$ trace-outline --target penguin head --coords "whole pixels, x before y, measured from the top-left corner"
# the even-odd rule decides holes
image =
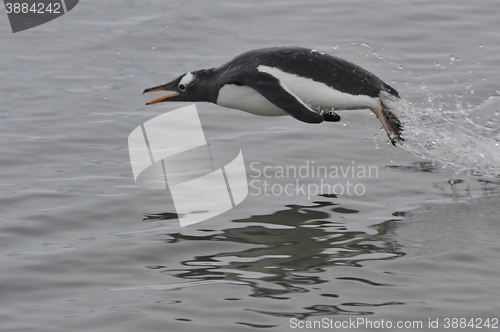
[[[146,89],[143,93],[158,91],[166,91],[173,92],[168,95],[149,101],[146,105],[167,101],[180,102],[196,102],[200,101],[215,102],[217,93],[213,88],[215,86],[210,79],[212,75],[213,69],[209,69],[207,70],[200,70],[184,74],[172,81],[163,85]]]

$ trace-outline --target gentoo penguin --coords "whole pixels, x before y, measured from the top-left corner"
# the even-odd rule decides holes
[[[143,92],[170,91],[169,95],[150,101],[147,105],[168,101],[211,102],[225,107],[234,108],[258,115],[274,116],[287,114],[305,123],[320,123],[324,121],[338,122],[340,118],[333,110],[369,109],[375,113],[393,144],[401,140],[402,125],[396,116],[384,103],[388,100],[400,98],[398,92],[376,76],[364,69],[345,60],[317,51],[299,47],[274,47],[249,51],[238,56],[220,67],[189,72],[166,84],[147,89]]]

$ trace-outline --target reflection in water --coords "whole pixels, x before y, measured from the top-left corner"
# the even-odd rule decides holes
[[[228,283],[245,284],[251,287],[252,292],[249,296],[257,298],[288,299],[295,293],[308,293],[317,285],[336,280],[350,280],[373,286],[392,286],[357,277],[342,277],[336,278],[330,273],[323,273],[327,267],[338,266],[362,267],[362,261],[390,259],[405,255],[390,237],[394,230],[396,218],[373,226],[376,234],[370,234],[360,231],[350,231],[347,224],[332,220],[338,220],[340,215],[353,217],[359,211],[341,207],[330,201],[315,202],[310,206],[286,205],[287,209],[268,215],[259,215],[246,219],[234,220],[230,228],[221,231],[205,230],[199,235],[187,235],[180,233],[167,234],[168,239],[164,240],[169,246],[188,241],[193,242],[192,248],[205,241],[220,241],[250,245],[250,248],[233,252],[221,252],[213,254],[196,252],[192,259],[181,262],[182,268],[167,268],[163,266],[147,266],[164,274],[181,278],[186,286],[194,281],[224,281]],[[403,303],[356,303],[350,302],[337,305],[315,305],[302,308],[302,312],[273,312],[251,309],[247,310],[283,317],[296,317],[302,319],[309,316],[317,316],[337,314],[372,314],[355,307],[391,305]],[[320,294],[325,298],[338,298],[337,294]],[[153,215],[151,219],[158,220],[163,215]],[[164,219],[172,219],[172,214],[166,214]]]

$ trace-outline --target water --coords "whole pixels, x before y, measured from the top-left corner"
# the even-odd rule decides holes
[[[442,330],[447,318],[499,319],[500,274],[498,148],[499,72],[498,1],[360,2],[291,1],[241,2],[217,1],[82,1],[69,14],[37,28],[12,35],[5,15],[1,16],[0,146],[1,292],[0,329],[7,331],[214,331],[291,331],[294,324],[331,319],[334,323],[356,319],[415,322],[424,324],[401,330],[429,331],[429,321],[438,320]],[[393,148],[371,111],[341,111],[342,122],[311,126],[286,117],[264,118],[203,103],[197,104],[207,141],[236,143],[243,152],[252,186],[248,198],[237,207],[209,221],[180,229],[170,196],[135,186],[128,157],[127,136],[141,123],[185,103],[144,106],[151,96],[140,96],[144,88],[165,83],[187,71],[217,66],[249,49],[280,45],[299,45],[335,54],[371,71],[396,88],[406,101],[395,106],[405,125],[405,144]],[[370,176],[347,172],[344,176],[278,177],[279,167],[308,167],[317,166],[378,170]],[[345,190],[342,194],[287,195],[264,191],[265,180],[275,191],[289,184],[314,187],[323,180]],[[373,330],[362,324],[357,331]],[[267,166],[269,178],[262,175]]]
[[[393,108],[397,109],[406,128],[404,136],[405,140],[403,147],[418,156],[440,163],[442,167],[450,167],[454,169],[456,174],[465,173],[496,177],[500,172],[500,149],[498,131],[500,126],[498,108],[500,104],[500,96],[491,96],[488,100],[474,108],[465,109],[461,106],[454,110],[442,112],[447,105],[438,108],[441,112],[436,112],[436,108],[427,108],[423,109],[415,107],[404,101],[394,102]]]

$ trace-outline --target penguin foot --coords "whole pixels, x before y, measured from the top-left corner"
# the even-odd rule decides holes
[[[323,111],[325,112],[321,112],[321,116],[322,115],[324,120],[330,122],[338,122],[341,120],[340,116],[336,113],[332,111]]]
[[[404,141],[404,140],[401,136],[402,131],[403,133],[403,128],[404,128],[400,121],[395,114],[388,109],[384,107],[382,111],[382,113],[388,126],[389,132],[395,136],[389,135],[391,142],[396,147],[396,143],[400,143]]]

